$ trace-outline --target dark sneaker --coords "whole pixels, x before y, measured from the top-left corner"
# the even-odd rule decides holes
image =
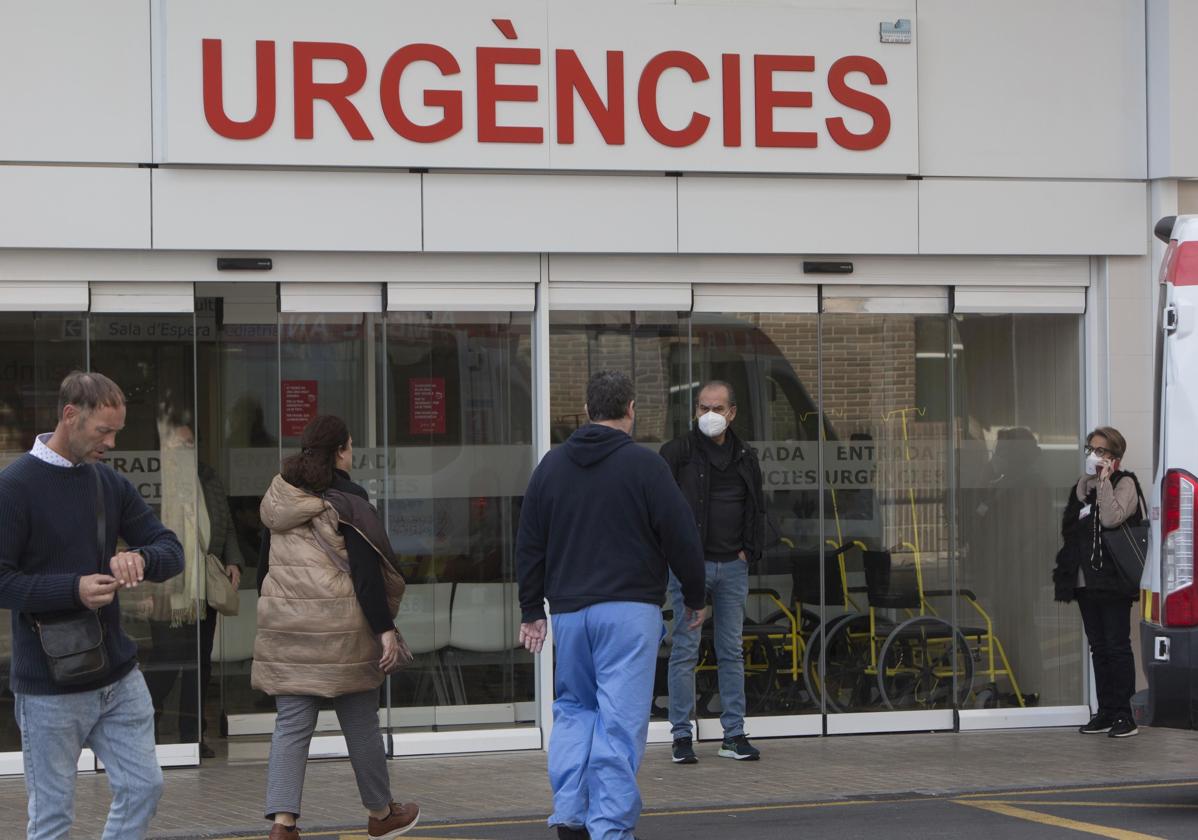
[[[733,738],[724,740],[719,751],[719,756],[739,760],[747,760],[754,761],[760,759],[760,751],[751,745],[746,735],[740,735]]]
[[[577,828],[560,824],[556,826],[558,840],[589,840],[590,836],[586,828]]]
[[[368,823],[368,837],[372,840],[391,840],[405,834],[417,825],[420,814],[419,806],[415,803],[407,803],[402,805],[391,803],[389,816],[382,819],[370,817]]]
[[[694,764],[698,762],[697,756],[693,748],[693,743],[692,738],[686,737],[678,738],[673,741],[672,756],[673,763],[684,764]]]
[[[1111,717],[1104,713],[1100,712],[1092,717],[1088,723],[1079,728],[1080,734],[1104,734],[1109,732],[1114,721]]]
[[[269,835],[268,840],[300,840],[300,835],[296,827],[287,827],[278,823],[274,823]]]
[[[1114,722],[1109,729],[1108,736],[1114,738],[1122,738],[1134,736],[1138,734],[1138,728],[1133,718],[1125,715],[1120,715]]]

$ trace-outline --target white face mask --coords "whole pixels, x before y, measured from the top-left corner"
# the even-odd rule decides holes
[[[1087,475],[1097,475],[1103,459],[1095,453],[1091,453],[1086,457],[1085,466],[1085,471]]]
[[[709,411],[701,415],[698,419],[698,428],[702,433],[710,438],[715,438],[720,436],[728,428],[728,423],[725,417],[714,412]]]

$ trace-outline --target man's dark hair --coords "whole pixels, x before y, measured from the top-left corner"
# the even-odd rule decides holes
[[[723,388],[727,390],[729,407],[735,407],[737,403],[735,391],[731,384],[723,380],[714,379],[705,383],[696,393],[695,402],[697,407],[699,400],[699,396],[705,391],[712,388]]]
[[[99,407],[118,408],[124,405],[126,401],[122,390],[115,382],[102,374],[75,370],[68,374],[60,385],[58,404],[58,417],[62,418],[66,406],[73,405],[84,414],[88,414]]]
[[[634,398],[634,389],[632,381],[624,372],[604,370],[593,374],[587,385],[586,404],[588,416],[592,422],[618,420],[627,416],[628,405]]]

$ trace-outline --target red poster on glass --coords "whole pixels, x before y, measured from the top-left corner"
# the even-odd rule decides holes
[[[318,380],[282,380],[281,395],[282,435],[286,437],[300,437],[306,425],[317,416],[318,398]]]
[[[446,430],[446,399],[445,378],[413,378],[409,380],[410,410],[410,434],[444,434]]]

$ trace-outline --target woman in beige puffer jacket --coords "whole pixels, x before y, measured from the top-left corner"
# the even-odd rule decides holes
[[[369,813],[367,834],[373,840],[390,840],[416,827],[420,808],[414,803],[399,805],[393,801],[378,723],[379,688],[388,674],[412,658],[393,624],[404,588],[383,523],[362,488],[350,481],[348,471],[352,463],[352,441],[344,421],[329,415],[314,418],[303,431],[301,452],[287,459],[261,502],[260,516],[267,529],[259,570],[258,626],[252,670],[252,687],[275,696],[278,713],[272,740],[265,816],[274,822],[269,840],[296,840],[305,765],[322,698],[332,698],[346,742],[362,800]]]

